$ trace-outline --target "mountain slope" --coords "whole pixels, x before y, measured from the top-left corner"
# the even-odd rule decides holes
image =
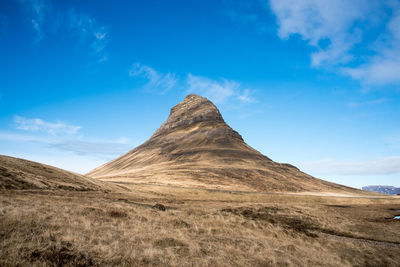
[[[14,189],[18,190],[23,189],[58,189],[78,191],[109,191],[117,189],[117,186],[93,179],[77,174],[73,173],[54,167],[39,163],[12,157],[0,155],[0,189]]]
[[[227,190],[280,192],[299,192],[303,191],[318,192],[355,192],[360,193],[361,191],[314,178],[302,172],[292,165],[277,163],[268,158],[246,144],[240,135],[226,124],[216,106],[205,98],[193,94],[187,96],[184,101],[172,108],[169,117],[153,135],[148,141],[120,157],[91,171],[88,176],[100,179],[121,182],[148,183],[194,187],[211,188]]]

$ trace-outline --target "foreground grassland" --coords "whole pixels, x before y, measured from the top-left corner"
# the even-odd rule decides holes
[[[400,261],[400,221],[387,219],[399,214],[396,210],[400,208],[400,199],[393,197],[352,198],[271,194],[251,194],[144,185],[124,185],[129,191],[121,193],[87,192],[55,190],[17,190],[0,192],[0,265],[45,266],[164,265],[229,266],[236,265],[267,266],[271,265],[288,266],[310,265],[331,266],[398,266]],[[163,204],[154,207],[156,203]]]

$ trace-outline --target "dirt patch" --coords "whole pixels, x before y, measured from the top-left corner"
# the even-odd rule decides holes
[[[52,245],[44,249],[36,249],[29,254],[29,259],[32,263],[37,262],[46,263],[46,265],[55,266],[94,266],[96,265],[94,260],[89,254],[78,251],[72,247],[73,246],[69,243],[64,244]]]
[[[154,246],[164,249],[169,248],[173,249],[178,255],[184,255],[188,253],[189,251],[189,246],[185,243],[179,240],[172,238],[161,238],[163,239],[159,239],[154,242]]]
[[[125,211],[115,210],[111,210],[107,212],[108,215],[113,218],[124,218],[128,217],[128,215]]]
[[[174,220],[170,221],[170,222],[174,227],[189,228],[191,227],[190,224],[183,220],[178,219]]]
[[[289,215],[277,214],[279,209],[275,207],[264,207],[257,209],[251,208],[247,208],[225,209],[221,211],[225,212],[229,212],[238,215],[242,216],[249,219],[266,221],[270,223],[282,226],[283,228],[290,229],[298,233],[304,234],[308,236],[314,238],[319,236],[312,232],[319,228],[312,222],[308,219],[296,217],[296,218]]]

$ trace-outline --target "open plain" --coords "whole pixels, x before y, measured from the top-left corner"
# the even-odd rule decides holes
[[[185,266],[189,265],[204,266],[268,266],[272,265],[289,266],[397,266],[400,261],[400,221],[391,219],[394,215],[399,215],[400,198],[388,196],[356,196],[340,197],[274,193],[234,192],[138,184],[123,184],[114,192],[52,189],[3,190],[0,195],[0,265],[43,266],[107,266],[111,265],[130,266],[156,265]]]

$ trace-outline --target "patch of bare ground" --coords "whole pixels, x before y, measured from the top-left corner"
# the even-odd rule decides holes
[[[108,266],[112,265],[133,266],[153,265],[239,266],[310,266],[397,266],[400,261],[400,222],[384,219],[397,214],[400,203],[398,199],[366,199],[326,198],[314,196],[250,195],[171,188],[142,187],[131,187],[131,193],[115,193],[60,191],[2,191],[0,195],[0,265],[45,266]]]

